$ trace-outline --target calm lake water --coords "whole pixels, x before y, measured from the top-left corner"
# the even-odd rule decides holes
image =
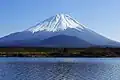
[[[12,58],[0,58],[0,80],[120,80],[120,58],[14,58],[10,57]]]

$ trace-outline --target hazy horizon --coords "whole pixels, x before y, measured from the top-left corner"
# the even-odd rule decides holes
[[[18,1],[14,0],[8,1],[10,0],[1,0],[0,3],[1,7],[0,5],[0,37],[7,35],[11,33],[21,31],[26,29],[48,18],[57,14],[58,13],[63,13],[71,15],[74,18],[82,24],[86,26],[87,28],[91,29],[96,32],[101,34],[104,36],[114,40],[120,41],[120,35],[119,37],[120,31],[120,26],[119,28],[120,22],[120,13],[119,8],[120,10],[120,4],[119,6],[120,1],[118,0],[97,0],[89,0],[91,1],[85,0],[76,0],[72,1],[68,0],[54,0],[50,1],[46,0],[22,0]]]

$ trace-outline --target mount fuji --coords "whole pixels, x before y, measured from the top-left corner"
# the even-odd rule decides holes
[[[49,18],[25,30],[20,32],[16,32],[9,35],[5,36],[1,38],[0,39],[0,47],[6,46],[4,47],[11,47],[15,46],[20,47],[53,47],[61,47],[80,48],[96,46],[109,47],[120,47],[120,43],[107,38],[87,28],[76,20],[67,14],[56,14],[56,15]]]

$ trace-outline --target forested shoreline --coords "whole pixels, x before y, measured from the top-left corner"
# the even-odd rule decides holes
[[[120,48],[51,48],[35,47],[1,47],[0,50],[0,56],[3,57],[120,57]]]

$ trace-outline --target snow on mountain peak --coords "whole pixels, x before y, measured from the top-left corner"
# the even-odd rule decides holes
[[[46,31],[53,32],[65,30],[68,28],[74,28],[80,30],[84,29],[84,26],[77,21],[67,14],[56,14],[56,15],[51,17],[47,19],[32,27],[24,31],[29,31],[34,33],[35,32],[42,31]]]

